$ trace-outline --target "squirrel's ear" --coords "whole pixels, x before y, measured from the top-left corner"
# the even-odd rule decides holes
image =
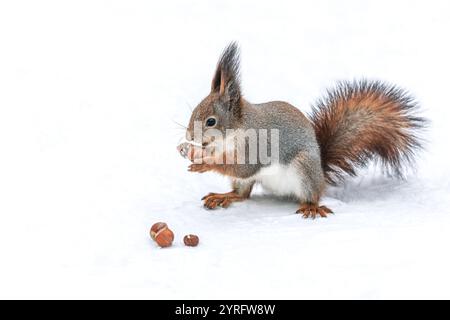
[[[237,106],[241,104],[241,99],[240,80],[239,69],[240,61],[238,45],[234,42],[233,42],[226,47],[219,60],[215,74],[212,82],[211,91],[219,93],[221,97],[230,102],[230,111],[233,106]]]

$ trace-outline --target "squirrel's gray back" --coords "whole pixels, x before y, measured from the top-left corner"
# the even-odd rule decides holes
[[[279,131],[279,160],[281,164],[289,164],[299,152],[307,152],[310,156],[315,157],[320,161],[320,150],[317,141],[314,129],[311,123],[301,111],[288,103],[280,101],[266,102],[268,103],[255,104],[245,103],[242,109],[242,125],[243,129],[267,129],[270,137],[270,130],[274,129]]]

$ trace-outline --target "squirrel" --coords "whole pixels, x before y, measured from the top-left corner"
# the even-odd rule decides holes
[[[206,136],[194,137],[194,127],[197,122],[203,130],[213,129],[226,134],[228,129],[241,130],[256,129],[279,130],[278,161],[249,163],[207,162],[196,161],[189,166],[189,172],[201,172],[214,171],[231,178],[232,191],[223,194],[211,193],[202,198],[207,209],[227,208],[231,203],[248,199],[255,184],[260,184],[277,195],[293,198],[300,204],[297,213],[306,218],[326,217],[334,211],[319,203],[327,185],[335,185],[349,175],[355,177],[357,169],[366,166],[370,160],[379,160],[388,173],[402,178],[406,165],[413,165],[415,153],[423,147],[419,134],[427,121],[418,115],[419,109],[418,103],[404,89],[378,81],[359,80],[340,82],[312,107],[312,112],[306,116],[298,109],[286,102],[276,101],[258,104],[252,104],[243,98],[240,83],[240,55],[237,43],[232,41],[224,50],[218,62],[209,94],[193,111],[186,132],[186,142],[177,149],[192,161],[207,158],[205,147],[219,145]],[[222,142],[222,154],[230,154],[233,150],[227,149]],[[244,148],[248,157],[249,141],[245,141]]]

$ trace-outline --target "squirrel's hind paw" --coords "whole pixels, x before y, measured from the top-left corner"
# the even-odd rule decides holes
[[[327,218],[328,213],[329,214],[333,214],[332,210],[325,206],[320,206],[313,204],[302,204],[300,208],[298,209],[296,213],[298,214],[302,214],[302,217],[306,219],[306,218],[310,218],[314,219],[318,216],[322,217],[323,218]]]

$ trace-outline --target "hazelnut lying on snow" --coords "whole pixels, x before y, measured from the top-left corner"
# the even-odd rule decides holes
[[[152,225],[150,232],[150,235],[153,240],[155,240],[155,237],[158,232],[163,229],[168,227],[166,223],[162,222],[158,222]]]
[[[195,235],[186,235],[183,240],[185,245],[188,246],[192,247],[196,247],[199,243],[199,237]]]
[[[174,239],[174,235],[172,231],[168,228],[167,224],[163,222],[159,222],[154,224],[151,228],[150,233],[151,238],[155,241],[156,241],[159,246],[163,248],[171,246]]]
[[[163,248],[171,246],[174,239],[174,234],[171,230],[166,227],[158,232],[155,236],[155,240],[159,246]]]

